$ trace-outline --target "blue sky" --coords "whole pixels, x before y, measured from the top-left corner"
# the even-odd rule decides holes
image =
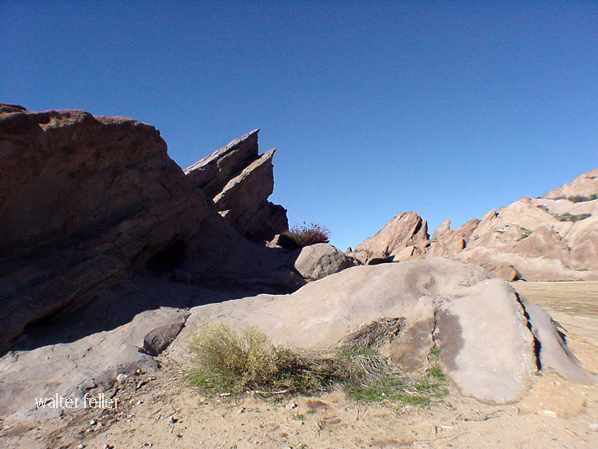
[[[536,197],[598,166],[598,1],[369,1],[175,1],[4,1],[0,2],[0,101],[20,104],[32,110],[83,109],[98,115],[128,116],[156,126],[168,143],[170,156],[184,168],[253,129],[260,128],[260,147],[263,152],[275,147],[275,192],[271,200],[286,206],[291,224],[319,222],[334,232],[332,242],[343,250],[374,234],[399,212],[415,210],[429,221],[430,233],[447,217],[457,226],[527,195]]]

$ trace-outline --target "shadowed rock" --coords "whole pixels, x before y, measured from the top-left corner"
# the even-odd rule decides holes
[[[273,204],[267,200],[274,190],[274,180],[272,159],[275,153],[274,149],[260,156],[258,154],[258,130],[254,130],[241,138],[230,143],[225,147],[184,170],[188,179],[195,187],[203,190],[213,201],[220,214],[238,231],[247,238],[253,241],[264,243],[289,228],[285,209],[281,206]]]
[[[0,321],[0,354],[24,331],[80,305],[107,289],[116,287],[128,276],[149,274],[189,282],[250,283],[259,278],[259,285],[285,291],[297,289],[304,281],[295,274],[290,254],[256,246],[245,239],[218,214],[212,202],[168,156],[166,144],[155,127],[125,118],[98,117],[82,111],[57,111],[33,112],[15,105],[0,105],[0,246],[0,305],[3,311]],[[265,171],[253,170],[240,176],[251,181],[225,190],[237,193],[238,201],[248,201],[247,207],[253,210],[259,202],[248,202],[261,185],[272,187],[271,154],[257,159],[257,131],[211,162],[206,163],[205,176],[215,176],[204,188],[224,188],[236,170],[242,170],[253,161]],[[243,197],[242,185],[248,189],[249,197]]]

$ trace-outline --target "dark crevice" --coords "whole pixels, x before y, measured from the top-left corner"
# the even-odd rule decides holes
[[[536,368],[538,372],[542,370],[541,356],[542,346],[541,342],[537,338],[532,325],[531,318],[519,294],[515,290],[514,292],[517,302],[522,306],[523,314],[526,319],[526,325],[533,337],[534,352],[536,363]]]

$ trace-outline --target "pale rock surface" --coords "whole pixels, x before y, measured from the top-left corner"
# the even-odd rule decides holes
[[[181,309],[163,308],[158,310],[140,313],[129,323],[107,332],[99,332],[71,343],[43,346],[33,350],[11,352],[0,359],[0,416],[22,421],[40,420],[58,415],[64,408],[37,408],[35,398],[52,398],[56,396],[77,398],[81,401],[86,393],[95,397],[113,385],[118,374],[133,375],[137,369],[148,371],[157,369],[158,364],[152,357],[139,350],[143,346],[144,338],[156,328],[174,325],[181,328],[190,313]]]
[[[119,316],[119,308],[126,312],[127,304],[158,304],[171,301],[171,305],[137,313],[132,320],[111,329],[59,344],[36,345],[35,349],[10,352],[0,359],[0,414],[9,422],[38,420],[57,415],[61,409],[36,409],[35,398],[60,396],[81,398],[86,392],[95,395],[112,388],[119,374],[132,375],[138,369],[149,372],[157,368],[157,362],[143,350],[144,343],[159,335],[169,334],[167,340],[182,331],[162,355],[189,368],[191,361],[188,344],[201,323],[227,322],[235,326],[256,326],[271,336],[275,343],[309,349],[322,349],[333,347],[364,325],[383,318],[399,319],[401,325],[398,337],[381,348],[398,365],[411,371],[422,371],[429,367],[427,358],[434,344],[440,348],[440,362],[443,369],[463,393],[489,403],[503,403],[515,401],[525,395],[535,378],[534,374],[539,365],[577,382],[592,383],[595,377],[579,367],[548,314],[518,296],[510,286],[479,267],[439,258],[426,260],[373,266],[354,267],[309,284],[291,295],[262,295],[250,297],[228,293],[230,300],[222,293],[149,279],[142,284],[119,287],[120,293],[108,292],[106,298],[94,300],[88,310],[72,312],[83,320],[81,327],[93,329],[94,308],[111,316]],[[47,330],[39,338],[48,338]],[[57,326],[62,333],[66,326]],[[184,304],[191,310],[180,309]]]
[[[562,198],[579,197],[590,197],[594,196],[594,200],[598,194],[598,169],[594,169],[576,178],[571,182],[546,193],[542,198],[549,199],[554,199],[554,200]]]
[[[427,355],[435,343],[441,348],[441,364],[463,393],[488,403],[504,403],[518,400],[528,391],[537,368],[536,345],[534,338],[538,338],[541,360],[551,360],[550,368],[563,376],[591,383],[595,379],[579,367],[567,351],[555,327],[536,314],[528,319],[524,304],[510,286],[503,281],[491,278],[490,273],[479,267],[439,258],[412,262],[354,267],[309,284],[289,296],[272,296],[264,295],[194,308],[184,330],[169,350],[170,356],[178,360],[187,360],[187,344],[195,329],[203,323],[226,322],[235,326],[255,326],[267,333],[279,344],[309,349],[332,348],[361,326],[382,318],[404,318],[405,326],[400,335],[383,350],[399,366],[412,371],[428,368]]]
[[[332,245],[325,243],[320,243],[307,246],[301,249],[295,262],[294,266],[298,273],[304,278],[308,280],[317,280],[338,272],[348,268],[352,263],[348,257],[341,251]]]
[[[367,239],[349,254],[362,264],[391,255],[396,262],[438,256],[449,257],[480,265],[507,280],[522,278],[528,280],[587,280],[598,279],[598,201],[598,170],[594,170],[576,178],[573,182],[546,194],[543,198],[532,199],[525,197],[499,210],[492,210],[480,219],[473,219],[455,230],[450,229],[450,219],[443,222],[429,239],[424,220],[413,212],[399,214],[373,237]]]

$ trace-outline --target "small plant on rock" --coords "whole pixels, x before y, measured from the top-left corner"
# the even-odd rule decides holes
[[[292,244],[299,248],[312,245],[319,243],[329,243],[331,235],[331,232],[324,226],[314,223],[307,224],[304,222],[302,226],[294,226],[282,235],[293,243]]]

